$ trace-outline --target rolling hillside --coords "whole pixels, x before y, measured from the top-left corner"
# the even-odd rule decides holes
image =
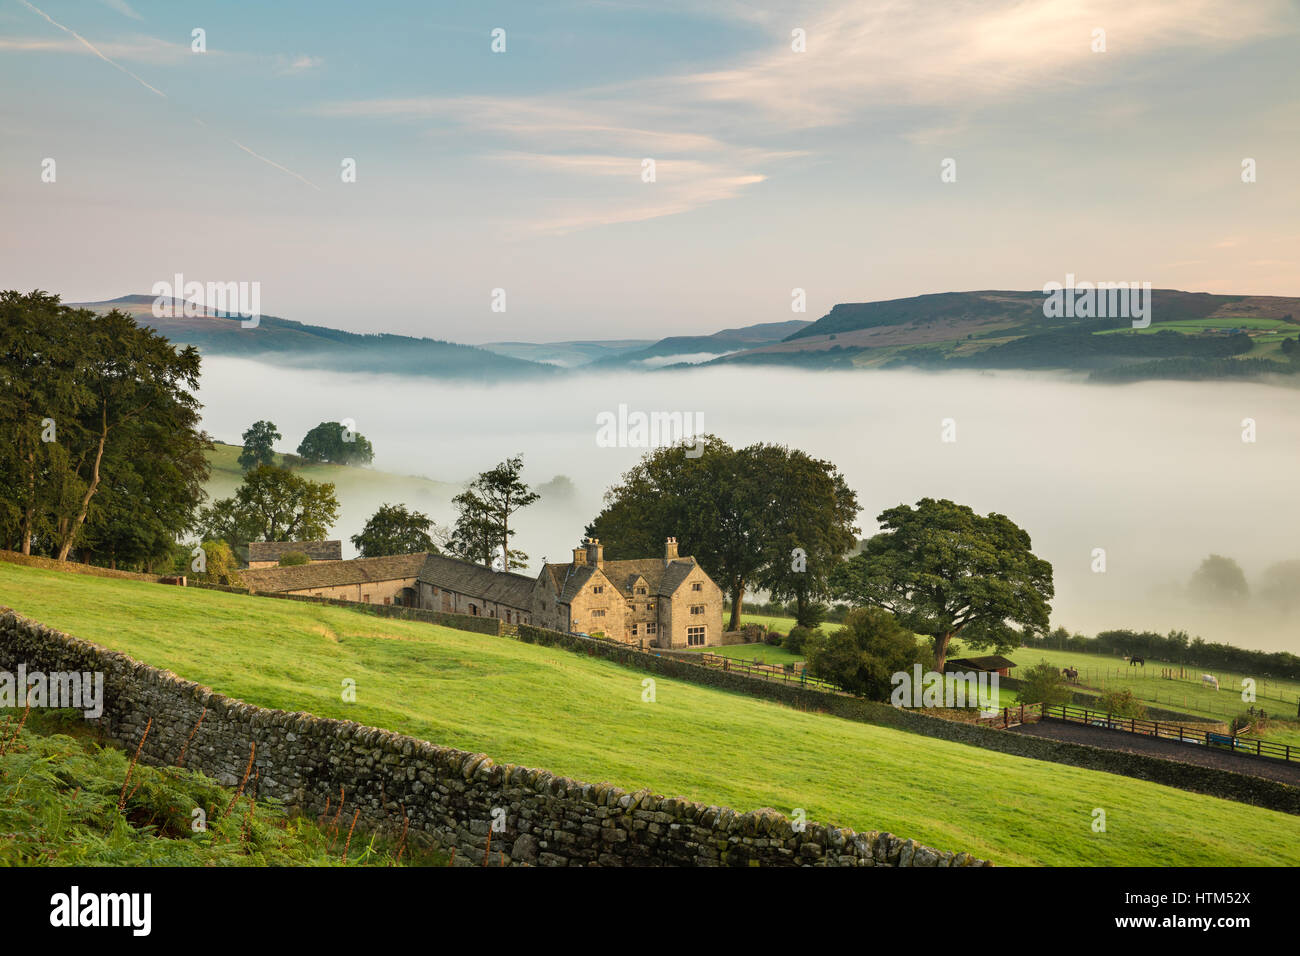
[[[103,302],[67,303],[103,312],[115,308],[132,315],[139,324],[152,327],[176,343],[194,345],[203,354],[236,356],[289,367],[356,372],[375,372],[484,381],[525,376],[552,376],[557,371],[554,367],[477,348],[438,340],[387,334],[359,334],[263,315],[255,328],[242,329],[240,319],[213,312],[200,317],[158,318],[152,314],[153,295],[129,295]]]
[[[1095,380],[1119,381],[1146,378],[1218,378],[1271,373],[1294,374],[1295,366],[1282,343],[1300,338],[1300,298],[1192,293],[1173,290],[1152,290],[1151,326],[1135,330],[1128,318],[1090,319],[1044,317],[1042,292],[1000,291],[954,292],[885,301],[837,305],[826,315],[782,340],[720,357],[714,364],[776,364],[818,368],[917,367],[932,369],[1061,369],[1090,372]]]
[[[0,564],[0,601],[26,615],[255,704],[356,721],[575,777],[750,809],[806,810],[809,819],[906,835],[936,847],[963,849],[1004,864],[1178,865],[1300,865],[1300,844],[1293,816],[1123,777],[1007,755],[781,706],[774,703],[663,678],[657,680],[657,702],[642,703],[642,673],[571,652],[335,608]],[[357,703],[340,702],[341,679],[356,680]],[[1107,810],[1108,833],[1092,832],[1092,810]]]

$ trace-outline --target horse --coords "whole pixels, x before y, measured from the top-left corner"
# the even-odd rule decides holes
[[[1201,679],[1202,683],[1213,687],[1216,691],[1219,690],[1219,682],[1216,676],[1208,674],[1203,674]]]
[[[1133,666],[1140,665],[1144,668],[1145,664],[1145,659],[1142,657],[1135,657],[1137,656],[1128,658],[1129,666]]]
[[[1070,683],[1078,683],[1079,674],[1078,670],[1072,667],[1069,667],[1062,669],[1062,674]]]

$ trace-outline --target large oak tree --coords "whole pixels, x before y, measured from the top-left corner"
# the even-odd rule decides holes
[[[1030,535],[1002,514],[981,515],[949,500],[924,498],[914,508],[903,504],[880,513],[877,519],[883,530],[868,540],[862,552],[844,563],[831,578],[836,595],[858,604],[881,607],[897,615],[903,626],[932,638],[937,669],[942,670],[950,641],[957,636],[972,647],[1004,652],[1019,645],[1023,634],[1044,634],[1049,625],[1050,601],[1054,594],[1052,566],[1032,553]]]
[[[694,441],[651,450],[606,493],[604,510],[587,526],[586,533],[603,541],[612,560],[660,554],[666,537],[676,537],[681,555],[692,555],[730,597],[732,607],[728,630],[739,629],[746,588],[769,587],[790,593],[805,603],[824,589],[825,574],[852,544],[857,502],[832,464],[782,446],[757,444],[737,451],[715,436],[705,435]],[[804,571],[795,570],[791,551],[798,546],[808,554]]]

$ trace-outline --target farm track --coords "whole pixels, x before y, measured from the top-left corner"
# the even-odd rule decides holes
[[[1043,720],[1014,726],[1009,731],[1051,739],[1089,745],[1105,749],[1147,755],[1269,779],[1300,787],[1300,765],[1247,756],[1205,747],[1099,727],[1093,727],[1053,720]]]

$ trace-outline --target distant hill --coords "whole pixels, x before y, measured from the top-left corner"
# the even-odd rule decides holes
[[[283,366],[353,372],[371,372],[488,381],[503,377],[556,375],[555,367],[470,346],[432,339],[389,334],[360,334],[262,315],[256,328],[242,328],[238,317],[206,310],[204,315],[196,317],[158,318],[151,313],[155,297],[150,295],[129,295],[101,302],[67,303],[101,312],[116,308],[134,316],[140,324],[152,327],[172,341],[196,346],[202,354],[236,356]]]
[[[481,348],[498,354],[535,362],[571,368],[606,359],[610,359],[652,345],[654,340],[642,339],[623,340],[573,341],[546,343],[498,342],[482,344]]]
[[[951,292],[875,302],[839,304],[821,318],[777,341],[758,345],[717,358],[708,364],[774,364],[811,368],[916,367],[938,369],[1061,369],[1090,372],[1093,379],[1114,381],[1156,378],[1218,378],[1297,373],[1293,357],[1300,353],[1300,298],[1196,293],[1173,290],[1151,290],[1151,326],[1135,330],[1128,318],[1089,319],[1044,317],[1042,292],[1008,291]]]
[[[591,363],[602,366],[659,366],[683,362],[696,362],[781,341],[789,336],[797,334],[812,323],[802,320],[791,320],[780,322],[758,324],[739,328],[725,329],[709,335],[667,337],[642,348],[628,351]]]

